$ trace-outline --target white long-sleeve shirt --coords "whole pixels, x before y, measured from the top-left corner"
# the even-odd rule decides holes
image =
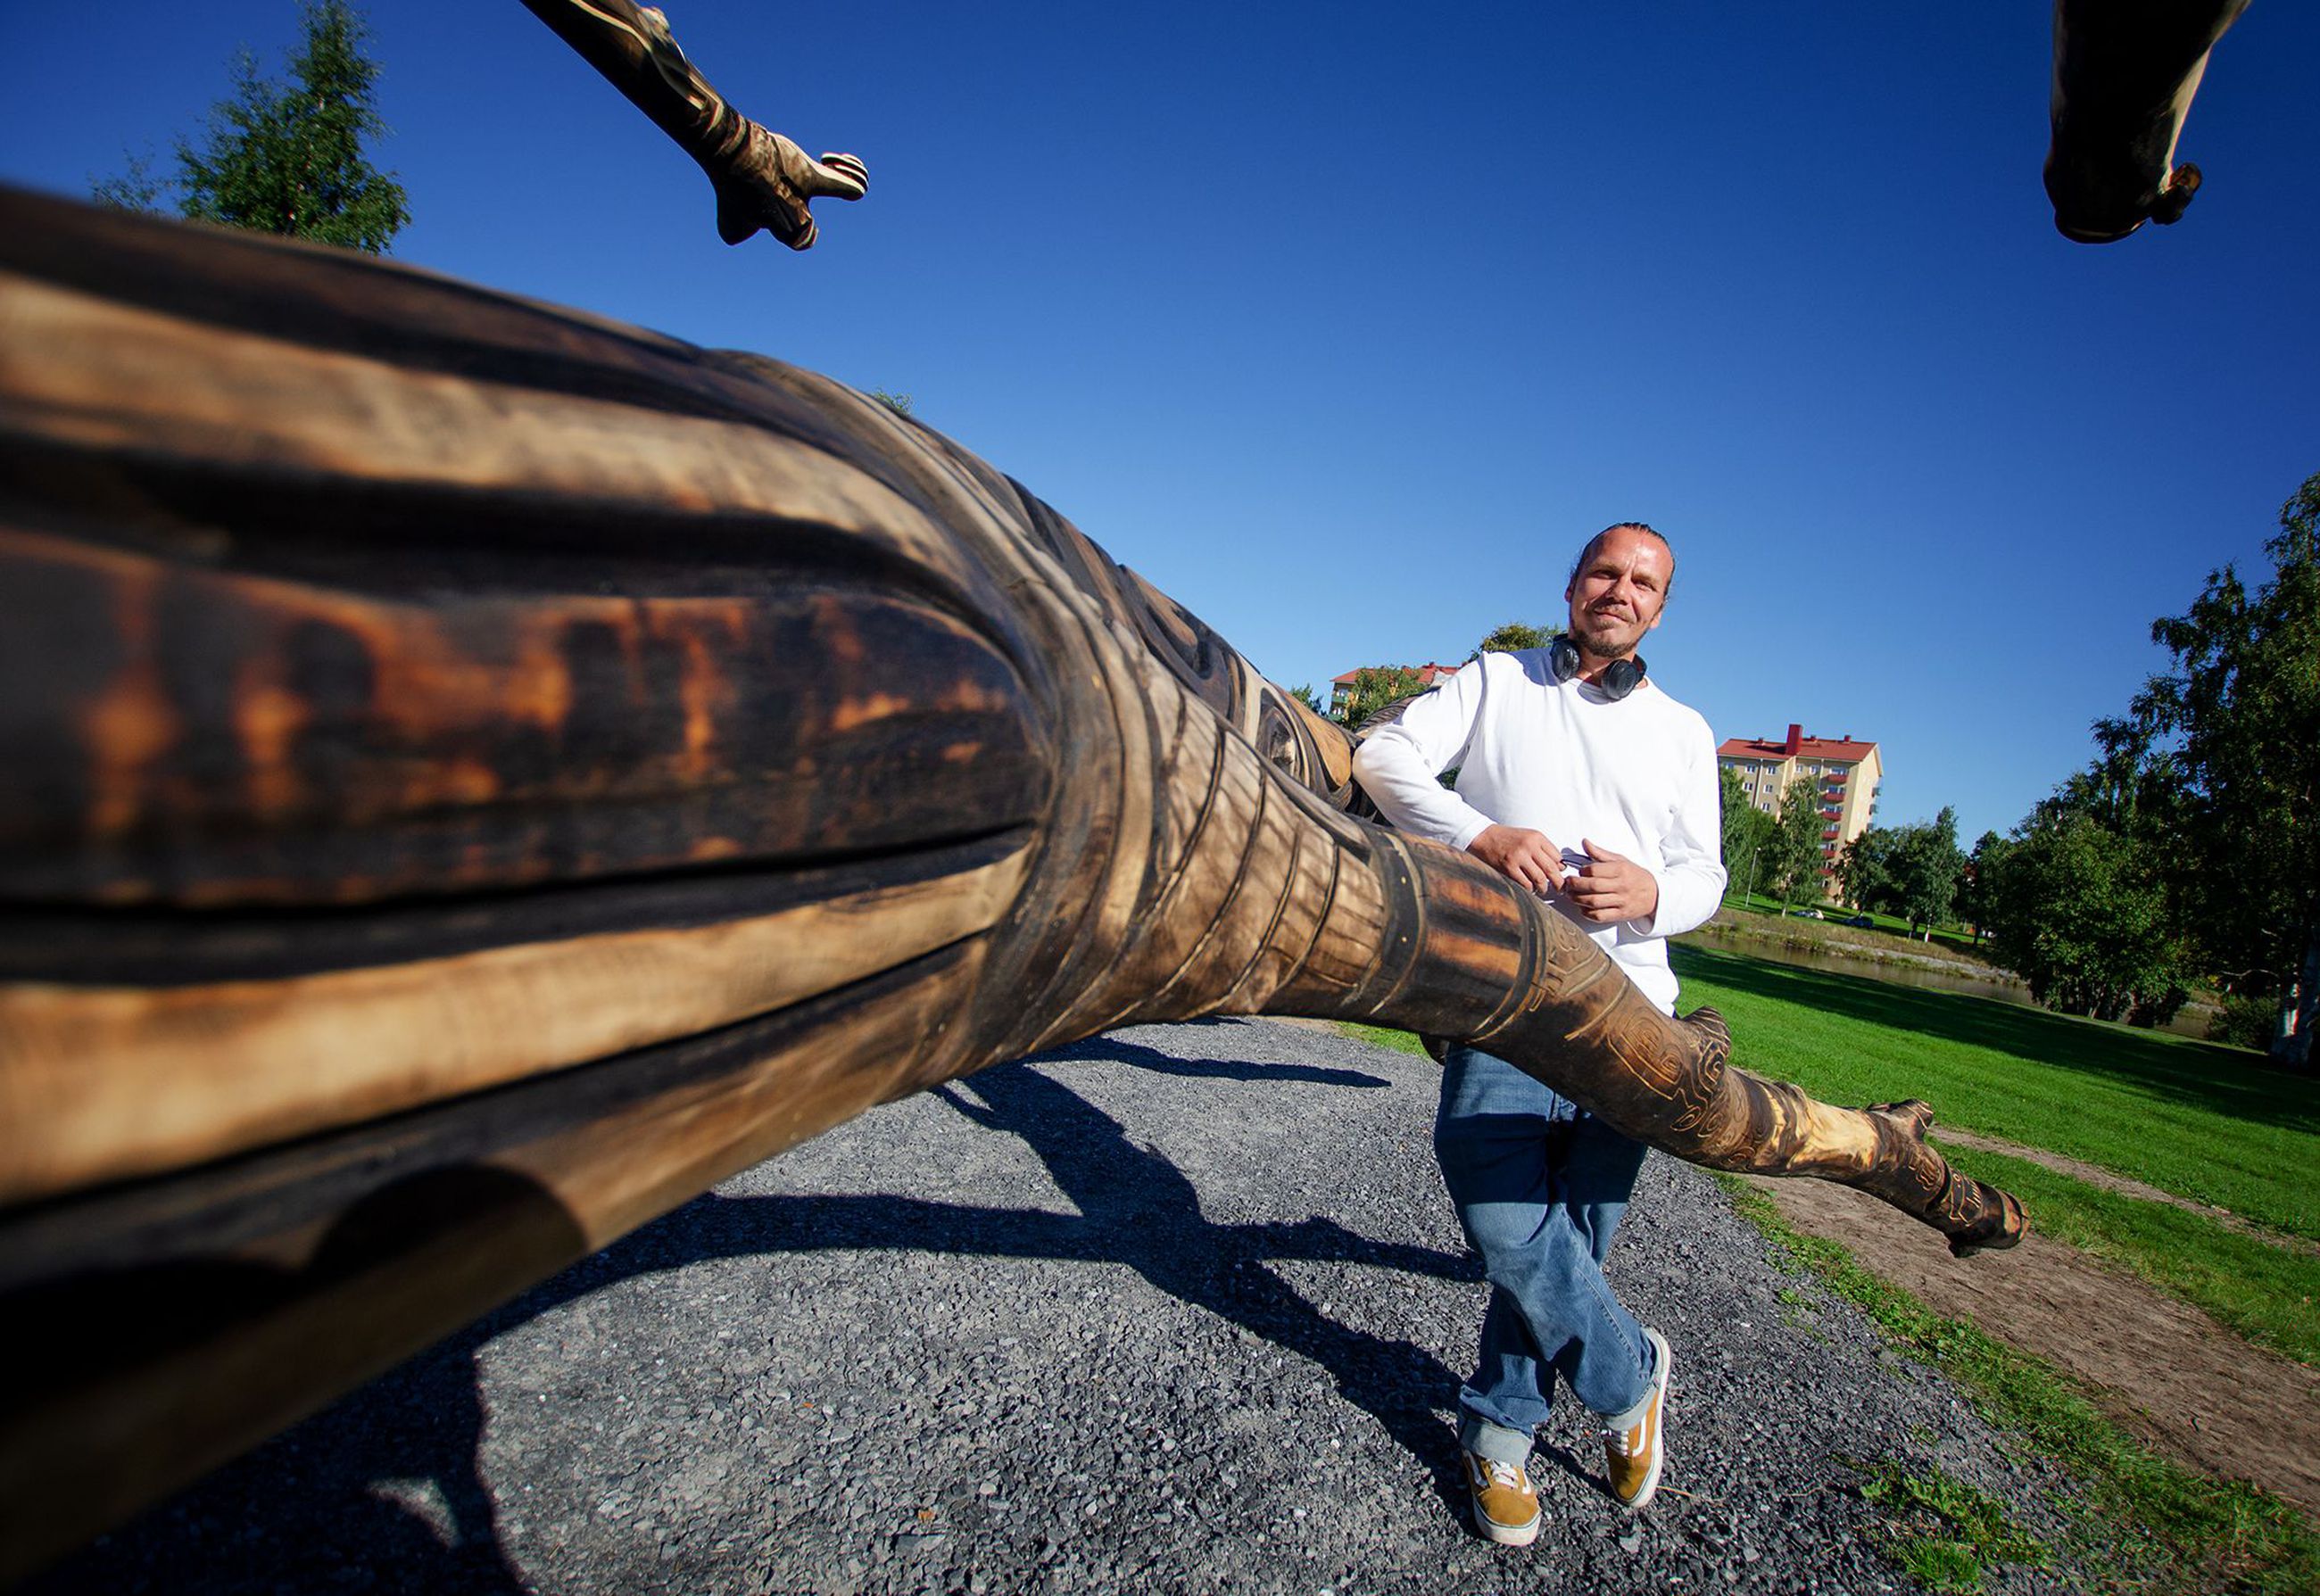
[[[1603,925],[1572,915],[1648,998],[1671,1013],[1679,990],[1665,951],[1665,938],[1706,922],[1720,902],[1727,877],[1720,858],[1720,799],[1713,737],[1704,719],[1645,680],[1627,698],[1614,702],[1586,683],[1554,681],[1544,649],[1485,654],[1407,706],[1400,720],[1371,734],[1355,755],[1355,775],[1379,808],[1400,830],[1464,849],[1492,822],[1544,832],[1574,869],[1584,866],[1586,840],[1639,863],[1658,881],[1658,906],[1647,920]],[[1456,792],[1442,788],[1436,776],[1456,767]],[[1560,893],[1545,899],[1572,913]]]

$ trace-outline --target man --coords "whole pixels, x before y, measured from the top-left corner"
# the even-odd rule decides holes
[[[1675,565],[1665,538],[1643,523],[1618,523],[1589,540],[1566,585],[1569,631],[1541,649],[1484,654],[1371,736],[1357,753],[1356,775],[1379,808],[1402,830],[1468,850],[1577,920],[1640,990],[1672,1014],[1677,993],[1664,939],[1709,919],[1725,888],[1715,742],[1702,717],[1657,689],[1635,649],[1662,619]],[[1641,1510],[1655,1492],[1663,1464],[1661,1422],[1672,1358],[1665,1338],[1640,1324],[1611,1291],[1601,1270],[1645,1151],[1541,1083],[1483,1051],[1458,1046],[1447,1055],[1435,1140],[1446,1186],[1491,1284],[1475,1374],[1461,1392],[1461,1442],[1477,1528],[1491,1541],[1521,1546],[1535,1539],[1542,1514],[1526,1465],[1558,1375],[1603,1423],[1610,1490],[1627,1508]],[[1435,778],[1455,766],[1455,793]]]

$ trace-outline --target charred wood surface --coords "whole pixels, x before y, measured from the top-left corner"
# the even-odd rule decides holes
[[[1480,1040],[1657,1147],[1714,1166],[1824,1175],[1870,1189],[1968,1248],[2016,1238],[2019,1206],[1951,1170],[1926,1144],[1923,1104],[1838,1110],[1732,1066],[1718,1018],[1661,1016],[1572,926],[1471,858],[1349,820],[1350,747],[1202,625],[980,459],[838,384],[763,358],[710,351],[358,257],[0,194],[0,1297],[24,1336],[0,1392],[1,1579],[100,1528],[537,1280],[740,1169],[881,1101],[1117,1025],[1232,1011],[1358,1019]]]

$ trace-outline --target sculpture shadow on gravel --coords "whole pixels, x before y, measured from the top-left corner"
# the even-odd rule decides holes
[[[25,1586],[25,1596],[137,1587],[155,1576],[180,1593],[268,1589],[410,1590],[496,1596],[527,1588],[502,1543],[497,1502],[482,1470],[486,1403],[478,1359],[495,1338],[612,1285],[714,1260],[833,1251],[884,1250],[1121,1265],[1160,1290],[1314,1365],[1427,1470],[1448,1511],[1464,1511],[1450,1405],[1461,1378],[1429,1351],[1338,1323],[1265,1265],[1275,1261],[1347,1263],[1474,1286],[1482,1277],[1472,1256],[1371,1238],[1319,1214],[1293,1222],[1219,1223],[1206,1218],[1193,1181],[1084,1097],[1035,1066],[1121,1066],[1181,1076],[1373,1090],[1390,1083],[1359,1070],[1175,1056],[1104,1036],[936,1089],[935,1094],[974,1125],[1021,1138],[1078,1212],[977,1206],[884,1194],[701,1196],[410,1360]]]

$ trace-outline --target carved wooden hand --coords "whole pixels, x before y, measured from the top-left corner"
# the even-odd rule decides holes
[[[717,195],[717,229],[727,244],[739,244],[763,228],[795,250],[811,248],[818,234],[809,203],[819,196],[856,201],[866,192],[867,174],[862,161],[848,154],[825,154],[816,161],[792,141],[735,112],[696,69],[677,44],[662,12],[625,0],[524,0],[524,4],[675,141],[709,176]]]

